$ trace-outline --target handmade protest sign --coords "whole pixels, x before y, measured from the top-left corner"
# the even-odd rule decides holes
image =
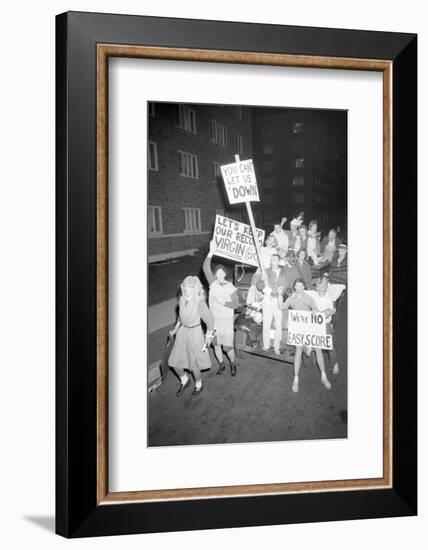
[[[235,204],[253,201],[260,201],[259,196],[256,178],[252,159],[241,161],[221,166],[221,170],[227,193],[230,204]]]
[[[287,344],[298,346],[306,346],[320,349],[333,350],[333,338],[331,334],[327,334],[325,314],[321,312],[294,310],[289,310],[288,317],[288,329]]]
[[[258,267],[259,264],[253,238],[252,231],[249,225],[234,220],[217,214],[214,228],[213,241],[215,245],[215,250],[214,254],[234,261]],[[256,228],[256,236],[260,245],[264,243],[265,234],[264,230]]]

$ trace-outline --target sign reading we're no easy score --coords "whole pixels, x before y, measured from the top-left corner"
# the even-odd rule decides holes
[[[289,310],[288,315],[288,329],[287,342],[289,345],[302,346],[329,350],[333,350],[333,338],[331,334],[327,334],[326,319],[325,313],[321,312],[294,310]]]
[[[241,161],[222,166],[221,165],[221,170],[227,193],[230,204],[235,204],[250,201],[260,201],[259,196],[255,173],[252,159]]]

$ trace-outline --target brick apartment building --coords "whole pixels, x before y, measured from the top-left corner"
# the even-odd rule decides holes
[[[228,205],[221,176],[220,166],[234,161],[234,155],[240,153],[241,159],[252,158],[252,142],[251,109],[238,106],[222,105],[151,103],[149,107],[148,193],[148,227],[149,263],[190,254],[208,243],[211,237],[216,213],[224,214],[245,221],[241,206],[233,208]]]
[[[252,112],[253,142],[253,153],[257,179],[261,193],[262,214],[265,227],[286,216],[289,220],[299,212],[304,210],[306,222],[317,218],[321,230],[326,231],[331,227],[340,226],[342,235],[346,235],[347,173],[347,116],[345,111],[332,111],[267,108],[254,108]]]

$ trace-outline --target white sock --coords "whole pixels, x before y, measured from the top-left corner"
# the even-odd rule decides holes
[[[188,376],[185,374],[182,376],[180,376],[180,380],[182,385],[185,385],[186,384],[188,380]]]
[[[195,386],[195,388],[200,389],[202,386],[202,381],[200,380],[198,381],[196,381]]]

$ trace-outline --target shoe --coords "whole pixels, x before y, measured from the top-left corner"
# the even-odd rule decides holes
[[[226,368],[225,364],[223,363],[225,362],[221,362],[219,365],[219,367],[216,373],[218,375],[222,375]]]
[[[237,372],[236,364],[235,362],[231,362],[230,365],[231,371],[231,375],[232,377],[236,376]]]
[[[335,363],[332,370],[333,374],[339,374],[339,367],[338,363]]]
[[[293,383],[292,387],[292,391],[295,393],[299,393],[298,392],[299,387],[298,389],[299,382],[298,378],[295,377]]]
[[[322,384],[324,385],[326,389],[330,390],[332,386],[331,385],[326,376],[322,376],[321,379]]]
[[[281,354],[280,350],[278,349],[274,349],[274,354],[278,356]]]
[[[185,384],[181,384],[180,387],[176,393],[176,396],[181,396],[185,390],[190,384],[190,379],[188,379]]]
[[[203,384],[199,389],[195,386],[191,394],[193,396],[200,394],[203,390]]]

